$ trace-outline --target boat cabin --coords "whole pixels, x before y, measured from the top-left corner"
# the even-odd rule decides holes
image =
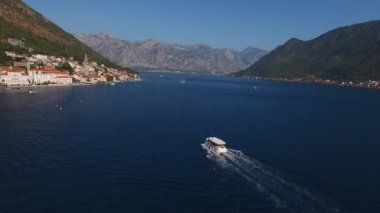
[[[208,137],[205,142],[207,147],[208,147],[212,150],[219,154],[221,153],[225,153],[227,152],[227,148],[225,146],[226,144],[227,143],[222,140],[218,138],[214,137]]]

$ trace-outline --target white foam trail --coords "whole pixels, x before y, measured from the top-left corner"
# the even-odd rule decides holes
[[[340,212],[337,208],[332,207],[321,198],[313,194],[306,189],[300,187],[284,175],[272,168],[262,163],[256,159],[253,159],[247,156],[242,152],[237,150],[229,149],[227,153],[223,154],[218,154],[213,151],[203,144],[200,145],[207,151],[207,158],[217,163],[219,167],[232,171],[238,174],[254,185],[255,189],[262,194],[268,199],[272,201],[276,208],[285,208],[291,210],[291,212]]]

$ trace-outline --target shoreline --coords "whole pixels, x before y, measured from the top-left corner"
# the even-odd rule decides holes
[[[354,88],[360,88],[376,90],[380,90],[380,81],[372,81],[372,80],[364,82],[354,83],[350,81],[349,82],[345,81],[339,81],[341,82],[330,80],[315,80],[317,81],[307,80],[296,79],[294,80],[290,79],[276,78],[266,78],[260,77],[240,76],[233,76],[236,77],[245,78],[251,80],[267,80],[285,82],[310,84],[325,85]]]
[[[106,85],[115,84],[131,82],[136,82],[141,81],[141,78],[137,78],[137,79],[114,82],[98,83],[81,83],[63,84],[57,84],[39,85],[20,85],[10,86],[0,85],[0,89],[2,88],[7,89],[7,88],[11,89],[24,88],[22,89],[29,88],[43,88],[62,87],[70,87],[85,86],[89,86]]]

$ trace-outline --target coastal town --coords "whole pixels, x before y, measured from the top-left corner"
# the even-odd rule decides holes
[[[5,54],[13,59],[13,66],[0,66],[0,85],[9,87],[14,86],[32,86],[55,85],[69,85],[80,84],[84,85],[113,83],[134,80],[138,79],[138,73],[128,73],[127,71],[106,67],[88,59],[87,54],[84,57],[83,62],[76,61],[72,57],[67,59],[63,57],[58,57],[39,54],[33,54],[29,56],[6,51]]]
[[[118,82],[130,81],[139,79],[138,73],[129,73],[126,71],[108,67],[102,64],[100,66],[97,62],[89,60],[86,53],[82,62],[75,60],[71,57],[67,59],[64,57],[58,57],[49,55],[37,54],[28,55],[5,51],[6,56],[13,58],[13,66],[0,65],[0,86],[12,87],[29,86],[59,86],[82,85],[107,84],[114,84]],[[299,79],[290,79],[285,77],[277,78],[269,78],[254,76],[248,78],[253,78],[259,80],[274,80],[294,82],[299,82],[323,84],[365,88],[380,89],[380,81],[371,80],[360,82],[338,80],[323,79],[313,76],[307,79],[297,78]]]

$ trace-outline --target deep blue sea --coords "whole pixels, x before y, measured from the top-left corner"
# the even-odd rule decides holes
[[[163,212],[321,212],[380,212],[380,91],[374,90],[310,84],[251,80],[202,74],[156,73],[142,72],[142,81],[110,85],[67,87],[38,88],[36,94],[29,94],[27,89],[13,89],[1,88],[0,100],[0,213],[27,212]],[[202,148],[201,144],[210,136],[216,136],[225,140],[229,149],[227,155],[217,156]]]

